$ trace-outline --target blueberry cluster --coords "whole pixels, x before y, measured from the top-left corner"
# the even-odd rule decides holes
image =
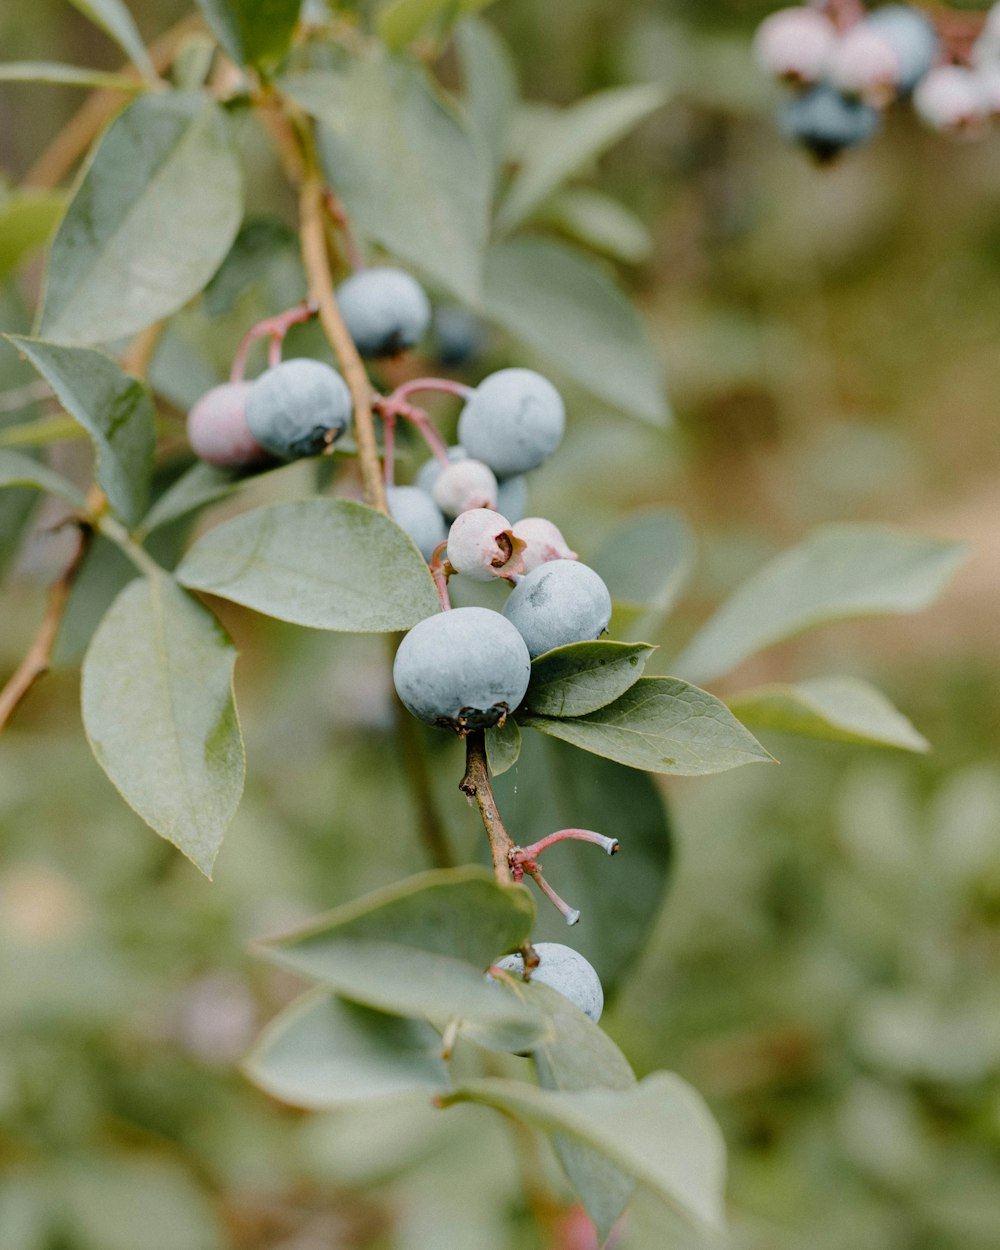
[[[982,29],[970,49],[966,63],[942,64],[931,70],[921,81],[913,93],[914,108],[923,121],[935,130],[962,137],[974,137],[986,133],[990,123],[1000,117],[1000,5],[995,5],[987,14]]]
[[[612,607],[609,592],[598,574],[578,561],[556,525],[542,517],[522,517],[525,501],[524,474],[542,463],[558,446],[566,420],[561,396],[549,381],[531,370],[511,367],[489,375],[468,397],[458,423],[459,444],[423,466],[413,487],[394,487],[387,496],[391,513],[431,561],[442,580],[456,574],[480,581],[503,579],[514,585],[501,613],[485,608],[454,608],[423,621],[406,635],[396,654],[393,680],[405,706],[423,722],[464,733],[503,722],[525,697],[532,659],[554,647],[599,637],[608,627]]]
[[[753,52],[761,67],[791,88],[792,93],[780,110],[778,124],[785,136],[804,145],[819,161],[828,161],[847,148],[864,142],[878,130],[884,110],[896,100],[908,98],[938,72],[934,67],[941,49],[935,26],[924,12],[909,4],[884,4],[856,18],[855,6],[838,5],[831,0],[825,8],[798,6],[782,9],[768,16],[756,31]]]

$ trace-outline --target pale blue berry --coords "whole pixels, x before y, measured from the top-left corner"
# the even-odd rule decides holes
[[[572,1002],[596,1024],[599,1020],[603,1011],[604,999],[603,990],[597,972],[585,958],[572,948],[559,943],[536,942],[534,948],[541,962],[531,973],[531,980],[540,982],[559,992]],[[516,953],[499,959],[496,966],[514,974],[523,976],[524,968],[523,955]]]
[[[392,518],[412,539],[426,560],[430,559],[436,547],[445,540],[447,533],[446,522],[441,512],[430,495],[416,486],[397,486],[386,489],[387,504]]]
[[[352,403],[349,389],[340,374],[327,364],[309,358],[294,358],[283,362],[261,374],[252,385],[247,398],[246,411],[249,429],[256,441],[279,457],[287,460],[317,454],[333,443],[347,428],[351,420]]]
[[[339,309],[346,325],[361,355],[370,358],[394,356],[413,346],[422,339],[430,324],[431,308],[428,298],[420,284],[408,272],[392,267],[373,267],[357,271],[341,283],[336,292]]]
[[[490,375],[480,383],[468,400],[460,416],[458,428],[459,440],[470,456],[487,464],[500,478],[522,473],[539,466],[557,447],[564,431],[565,413],[562,399],[553,385],[538,373],[524,368],[508,368]]]
[[[533,658],[553,648],[580,641],[597,639],[608,627],[612,608],[610,595],[604,582],[594,570],[574,560],[556,559],[542,564],[521,578],[504,605],[503,615],[516,626]]]
[[[530,674],[530,657],[520,634],[501,614],[482,607],[460,607],[423,619],[406,634],[397,651],[393,667],[393,680],[400,699],[410,712],[425,723],[462,733],[502,722],[523,700]]]

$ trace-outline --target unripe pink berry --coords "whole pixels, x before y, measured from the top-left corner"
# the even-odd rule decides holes
[[[956,134],[976,132],[985,121],[988,109],[987,100],[979,76],[973,71],[960,65],[944,65],[932,69],[919,83],[913,95],[914,108],[923,121],[935,130]]]
[[[187,420],[187,435],[192,449],[199,458],[211,464],[230,467],[258,464],[268,460],[271,456],[253,437],[248,427],[246,415],[246,400],[252,384],[245,382],[230,382],[213,387],[198,400],[189,412]]]
[[[837,40],[830,54],[827,67],[829,81],[846,94],[858,96],[874,106],[884,106],[894,98],[901,74],[900,60],[896,51],[885,36],[862,21],[854,25]]]
[[[823,75],[827,61],[837,40],[837,31],[832,21],[824,14],[815,9],[802,6],[780,9],[766,18],[757,29],[753,42],[753,53],[759,65],[766,71],[780,78],[799,83],[814,83]]]
[[[559,529],[549,520],[539,517],[528,517],[516,522],[513,528],[513,535],[525,544],[523,555],[523,571],[527,573],[548,561],[556,559],[576,559],[578,554],[569,549]]]
[[[993,118],[1000,117],[1000,64],[977,69],[976,74],[979,81],[984,111],[988,116]]]
[[[480,461],[466,459],[454,462],[443,467],[432,488],[432,494],[436,503],[448,517],[453,518],[472,508],[496,509],[498,494],[498,483],[493,471]]]
[[[477,580],[489,581],[496,577],[508,578],[524,571],[522,556],[525,544],[512,533],[510,521],[491,509],[479,508],[465,511],[456,518],[448,534],[447,558],[455,571]]]

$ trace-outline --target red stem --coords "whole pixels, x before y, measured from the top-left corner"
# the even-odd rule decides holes
[[[447,559],[447,540],[445,540],[435,548],[429,563],[429,569],[436,586],[443,611],[450,610],[451,606],[447,586],[448,579],[454,570]]]
[[[450,394],[465,399],[469,398],[475,389],[460,382],[448,379],[428,377],[414,379],[403,383],[392,392],[388,398],[390,402],[405,400],[409,395],[421,391],[436,391]]]
[[[235,353],[230,373],[230,381],[236,384],[243,381],[250,351],[257,340],[263,337],[269,337],[271,341],[269,352],[269,367],[274,367],[275,363],[280,363],[282,342],[289,329],[294,325],[307,321],[318,314],[318,307],[310,301],[307,301],[273,317],[265,319],[250,328],[241,341]]]
[[[620,848],[618,840],[589,830],[573,828],[567,828],[555,832],[524,848],[520,848],[516,854],[518,859],[533,860],[550,846],[565,840],[580,840],[600,846],[609,856],[617,853]]]

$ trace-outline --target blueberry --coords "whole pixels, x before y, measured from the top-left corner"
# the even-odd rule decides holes
[[[870,11],[864,20],[865,26],[880,33],[895,51],[899,61],[900,70],[897,85],[900,93],[910,92],[936,62],[938,50],[938,37],[933,24],[926,14],[908,4],[889,4]]]
[[[459,607],[422,620],[406,634],[397,651],[393,667],[393,680],[399,697],[410,712],[425,723],[461,733],[499,723],[523,700],[530,674],[530,657],[520,634],[501,614],[482,607]]]
[[[513,523],[521,519],[526,511],[528,501],[527,482],[523,474],[498,480],[496,509]],[[428,493],[432,493],[442,467],[441,463],[435,456],[423,463],[413,483]],[[468,454],[464,447],[456,444],[447,448],[447,459],[452,462],[468,459]]]
[[[288,359],[266,371],[253,383],[247,399],[247,418],[251,433],[260,444],[284,459],[289,460],[320,453],[346,430],[351,420],[352,403],[349,389],[340,374],[327,364],[307,358]]]
[[[374,267],[360,270],[345,280],[337,289],[337,302],[346,325],[361,355],[376,358],[397,355],[422,339],[430,323],[431,307],[427,296],[420,284],[407,272],[393,267]]]
[[[506,517],[487,508],[473,508],[462,513],[453,521],[448,534],[447,558],[456,572],[480,581],[490,581],[497,577],[509,578],[524,571],[522,555],[525,545],[524,541],[516,538]]]
[[[426,560],[430,560],[434,550],[447,536],[446,522],[440,510],[428,493],[415,486],[397,486],[386,489],[387,504],[392,518],[412,539]]]
[[[542,983],[564,995],[595,1023],[599,1021],[604,1005],[603,990],[597,972],[589,962],[575,950],[562,944],[540,942],[533,945],[540,959],[538,967],[531,972],[531,979]],[[497,966],[517,975],[523,975],[523,957],[519,954],[511,954],[497,961]]]
[[[956,134],[974,132],[985,123],[989,108],[986,77],[981,73],[960,65],[943,65],[934,68],[920,81],[913,94],[913,106],[920,118],[933,129]]]
[[[533,658],[553,648],[579,641],[596,639],[607,629],[612,608],[610,595],[601,577],[587,566],[573,560],[557,559],[545,563],[522,577],[504,605],[503,615],[516,626]]]
[[[816,9],[799,6],[779,9],[764,19],[756,31],[753,41],[753,54],[759,65],[774,76],[796,83],[813,83],[822,75],[827,61],[837,41],[837,29],[829,17]]]
[[[454,518],[471,508],[483,508],[496,509],[498,501],[498,484],[492,471],[479,460],[461,459],[442,467],[434,483],[432,497],[447,517]]]
[[[564,430],[565,414],[561,396],[549,381],[534,371],[520,368],[509,368],[491,374],[475,389],[460,415],[458,429],[460,443],[472,458],[484,461],[500,478],[522,473],[540,465],[558,446]]]
[[[441,364],[452,367],[467,364],[480,354],[485,336],[482,323],[474,316],[459,306],[451,304],[435,309],[433,327],[436,356]]]
[[[523,571],[527,573],[547,562],[558,559],[575,560],[578,556],[568,546],[560,530],[549,520],[539,517],[529,517],[516,522],[513,527],[513,535],[525,543],[525,549],[522,553]]]
[[[209,463],[222,466],[247,466],[264,462],[270,458],[269,452],[254,439],[247,424],[246,405],[252,383],[234,382],[213,387],[198,400],[189,412],[187,420],[187,434],[192,449],[198,457]]]
[[[779,127],[787,137],[800,142],[821,162],[829,161],[846,148],[863,142],[874,134],[880,123],[880,114],[876,109],[855,98],[848,98],[829,84],[821,83],[785,103],[779,118]]]

